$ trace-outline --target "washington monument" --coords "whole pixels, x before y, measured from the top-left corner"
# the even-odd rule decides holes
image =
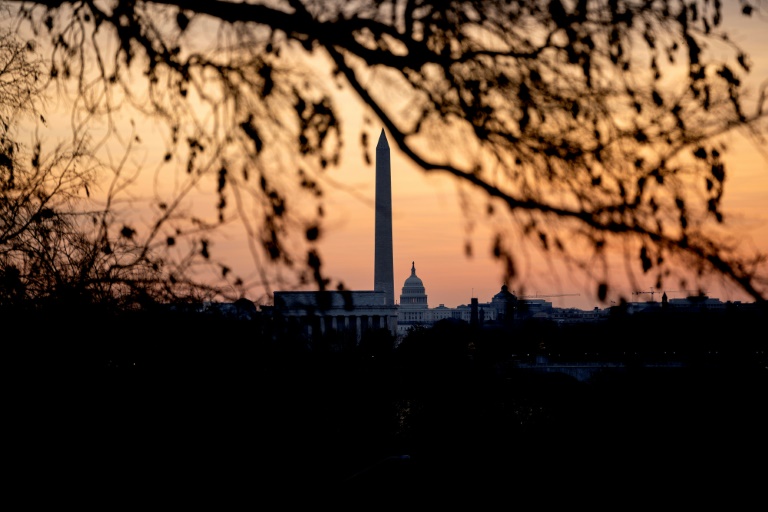
[[[374,291],[385,292],[386,305],[394,305],[393,241],[392,234],[392,210],[391,187],[390,149],[384,130],[382,129],[376,148],[375,218],[375,250],[374,273]]]

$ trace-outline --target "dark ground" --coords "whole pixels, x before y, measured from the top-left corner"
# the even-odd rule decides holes
[[[60,377],[56,382],[14,382],[8,390],[25,400],[21,413],[6,420],[22,428],[10,446],[20,450],[22,481],[33,484],[30,492],[41,498],[50,494],[86,501],[108,499],[110,503],[134,503],[148,498],[169,504],[237,499],[256,506],[269,496],[297,504],[327,499],[334,503],[361,500],[361,506],[391,503],[501,497],[547,502],[652,502],[662,499],[685,504],[727,498],[741,501],[766,489],[766,389],[766,371],[715,372],[678,369],[634,375],[610,375],[586,384],[562,375],[513,374],[497,381],[448,382],[415,393],[386,389],[367,378],[356,380],[340,369],[324,368],[319,375],[305,367],[270,381],[247,375],[180,371],[169,375],[110,374]],[[41,383],[34,395],[26,393]]]
[[[519,370],[502,371],[491,362],[443,353],[405,360],[392,353],[302,354],[253,348],[253,338],[234,343],[229,336],[193,342],[186,336],[141,341],[129,334],[123,344],[26,343],[24,353],[7,351],[6,415],[8,487],[24,496],[27,504],[51,503],[101,509],[192,506],[221,510],[241,507],[279,509],[318,504],[361,510],[389,505],[404,507],[488,502],[500,508],[570,506],[622,509],[638,506],[726,506],[730,509],[761,507],[768,480],[768,373],[764,361],[731,359],[681,368],[651,369],[630,366],[622,372],[600,374],[583,383],[563,374],[538,374]]]

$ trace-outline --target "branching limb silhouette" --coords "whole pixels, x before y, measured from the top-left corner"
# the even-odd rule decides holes
[[[333,283],[321,273],[316,244],[322,235],[324,175],[339,162],[343,143],[355,138],[341,129],[342,105],[336,104],[328,87],[337,85],[354,94],[385,128],[396,147],[424,172],[449,174],[459,183],[478,190],[486,201],[478,210],[496,230],[490,250],[502,263],[507,281],[523,279],[518,270],[521,238],[549,255],[563,258],[594,279],[596,297],[604,301],[614,281],[606,261],[612,251],[626,250],[632,269],[655,278],[657,288],[681,266],[700,276],[717,274],[760,302],[768,292],[766,257],[722,236],[729,135],[740,131],[762,144],[767,127],[766,84],[751,97],[744,81],[753,68],[748,55],[730,36],[723,19],[735,21],[764,15],[764,3],[743,1],[729,11],[707,1],[560,1],[488,2],[385,1],[329,2],[292,0],[283,2],[79,1],[15,2],[19,31],[32,30],[50,52],[52,82],[77,85],[78,96],[87,108],[113,117],[128,107],[162,121],[166,129],[167,160],[216,190],[220,222],[237,216],[246,226],[261,285],[271,286],[286,276],[265,270],[271,265],[288,267],[299,285],[314,281],[322,290]],[[361,134],[365,153],[370,139]]]

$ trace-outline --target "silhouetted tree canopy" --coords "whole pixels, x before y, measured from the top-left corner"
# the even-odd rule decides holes
[[[491,250],[503,265],[507,281],[519,278],[519,239],[523,236],[551,256],[561,257],[592,279],[598,298],[605,299],[612,282],[607,257],[612,250],[625,250],[631,269],[654,277],[659,287],[673,266],[681,264],[699,274],[720,274],[759,301],[766,293],[765,259],[762,254],[748,253],[717,229],[725,220],[722,205],[728,174],[724,159],[727,148],[721,136],[742,128],[762,142],[766,126],[765,88],[756,100],[745,96],[744,78],[750,71],[750,58],[725,32],[723,4],[706,0],[502,1],[336,1],[290,0],[269,2],[179,1],[56,1],[6,2],[16,8],[19,33],[30,33],[45,47],[51,83],[76,95],[76,122],[87,123],[86,115],[117,119],[124,110],[138,111],[161,122],[167,151],[163,158],[215,192],[221,223],[237,216],[247,228],[263,286],[275,282],[270,265],[287,265],[302,282],[329,288],[315,243],[323,234],[323,189],[329,169],[339,164],[343,145],[359,140],[368,156],[373,134],[384,126],[392,143],[425,172],[451,174],[461,185],[484,192],[482,204],[466,203],[468,217],[481,214],[498,227]],[[359,134],[348,133],[340,121],[343,107],[334,96],[337,87],[351,93],[365,105],[365,123]],[[733,17],[754,17],[763,5],[742,0]]]
[[[117,204],[125,179],[122,167],[99,162],[88,134],[76,132],[70,141],[50,148],[34,133],[28,142],[25,124],[31,118],[45,124],[44,76],[48,69],[35,51],[35,43],[20,41],[14,33],[2,29],[0,33],[0,304],[16,321],[20,312],[38,309],[72,313],[94,305],[103,311],[128,310],[161,302],[197,300],[211,296],[213,287],[191,278],[189,269],[204,260],[199,253],[174,253],[172,244],[163,238],[158,244],[157,235],[139,236],[126,224]],[[100,203],[90,196],[100,179],[114,177],[108,191]],[[172,224],[171,217],[161,217],[156,225]]]

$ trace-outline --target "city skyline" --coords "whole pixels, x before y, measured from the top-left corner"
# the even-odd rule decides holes
[[[396,293],[410,274],[411,262],[415,260],[418,274],[426,287],[430,308],[443,304],[450,308],[469,303],[473,297],[486,302],[503,286],[503,268],[490,254],[490,231],[482,225],[476,225],[474,233],[468,238],[463,231],[464,218],[457,203],[454,185],[448,178],[421,173],[392,147],[392,190],[394,279]],[[374,168],[372,164],[354,172],[342,168],[341,175],[358,195],[335,191],[329,196],[328,219],[329,229],[319,243],[326,272],[342,281],[347,289],[370,289],[373,276],[373,204],[360,199],[359,195],[372,195]],[[527,261],[521,283],[510,283],[510,289],[521,295],[566,295],[551,298],[555,307],[589,309],[608,306],[620,300],[619,293],[628,301],[640,301],[669,290],[672,297],[683,297],[681,290],[699,290],[724,301],[752,301],[749,297],[729,289],[716,280],[703,280],[701,287],[690,283],[683,287],[674,279],[668,279],[662,289],[656,289],[653,277],[638,276],[635,283],[627,283],[603,302],[596,300],[595,287],[578,281],[579,276],[557,275],[541,265],[544,261]],[[755,244],[768,251],[768,228],[762,203],[768,195],[768,180],[758,180],[768,165],[755,148],[742,141],[736,146],[733,159],[742,167],[730,166],[735,175],[730,206],[738,225],[741,217],[751,222],[739,228],[744,235],[753,237]],[[469,238],[473,243],[473,256],[467,258],[463,244]],[[617,266],[617,272],[625,271]]]

